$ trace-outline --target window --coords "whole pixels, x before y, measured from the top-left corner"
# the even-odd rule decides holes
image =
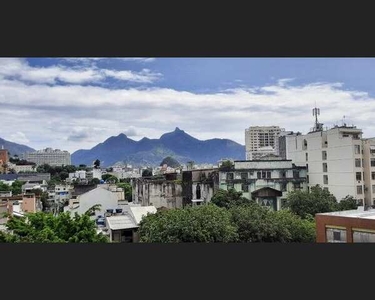
[[[308,172],[309,171],[308,164],[306,164],[306,171]]]
[[[308,161],[308,153],[304,154],[306,155],[306,161]]]
[[[307,175],[306,178],[306,183],[309,183],[309,175]]]
[[[304,138],[302,148],[303,150],[307,150],[307,140],[305,139]]]
[[[227,180],[233,180],[234,178],[234,174],[232,173],[227,173]]]
[[[328,184],[328,175],[323,175],[323,182],[324,184]]]
[[[375,185],[372,185],[372,193],[375,193]]]
[[[301,189],[301,185],[298,181],[298,183],[294,183],[294,190],[298,190]]]
[[[284,182],[280,184],[280,188],[282,192],[283,192],[287,191],[287,183]]]
[[[375,148],[370,148],[370,152],[371,154],[375,154]]]
[[[355,159],[355,167],[361,167],[361,159]]]
[[[260,179],[261,179],[261,172],[257,172],[257,178]]]
[[[322,158],[323,160],[327,160],[327,151],[322,151]]]
[[[242,191],[245,192],[249,192],[249,185],[247,184],[242,184]]]
[[[227,190],[234,189],[234,184],[232,183],[228,184],[227,185]]]
[[[293,178],[299,178],[299,171],[293,171]]]
[[[330,243],[344,243],[347,241],[346,236],[346,231],[345,229],[327,228],[326,230],[326,234],[327,242]]]
[[[248,173],[241,173],[241,179],[248,179]]]
[[[282,178],[286,178],[286,171],[280,171],[280,177]],[[375,172],[374,171],[374,173],[375,173]]]
[[[267,171],[267,178],[271,178],[271,172],[269,171]]]
[[[361,153],[360,149],[360,145],[354,145],[355,153],[356,154],[360,154]]]
[[[201,191],[200,184],[197,184],[196,191],[196,199],[201,199]]]
[[[324,187],[323,190],[329,192],[329,188],[328,187]]]
[[[266,174],[267,175],[265,171],[262,171],[262,177],[263,179],[266,178]]]
[[[372,180],[375,180],[375,172],[371,172],[371,176]]]
[[[360,172],[356,172],[356,179],[357,181],[361,181],[363,179],[361,178],[362,176],[361,177],[362,173]]]
[[[328,170],[327,163],[323,163],[323,172],[328,172]]]
[[[362,194],[362,185],[358,185],[360,186],[357,186],[357,194]]]
[[[356,243],[375,243],[375,233],[371,232],[365,232],[357,231],[353,231],[353,242]]]
[[[371,158],[371,167],[375,167],[375,158]]]

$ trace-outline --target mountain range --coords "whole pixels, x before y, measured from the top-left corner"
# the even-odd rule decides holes
[[[245,146],[239,144],[228,139],[220,139],[198,140],[177,127],[173,132],[165,133],[158,139],[150,139],[145,137],[139,141],[135,141],[129,138],[123,133],[117,136],[113,136],[89,150],[78,150],[71,155],[72,164],[78,165],[81,164],[91,165],[97,159],[101,160],[101,166],[110,166],[119,163],[128,163],[136,166],[145,165],[158,166],[163,159],[169,155],[181,163],[185,163],[192,160],[196,163],[210,163],[215,164],[221,159],[225,158],[240,159],[244,159],[245,155]]]
[[[25,153],[28,152],[33,152],[36,150],[25,145],[14,143],[0,138],[0,150],[3,146],[4,149],[7,149],[11,156],[17,155],[20,156]]]

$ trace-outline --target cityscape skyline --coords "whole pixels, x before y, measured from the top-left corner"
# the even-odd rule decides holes
[[[316,105],[322,110],[318,120],[329,128],[344,121],[363,129],[364,137],[374,137],[375,123],[370,117],[375,108],[375,91],[371,83],[371,75],[375,65],[375,59],[340,59],[336,58],[310,59],[275,58],[269,59],[251,58],[24,58],[1,58],[0,63],[0,100],[3,124],[13,124],[2,128],[0,137],[9,141],[27,145],[37,150],[49,147],[66,150],[72,153],[79,149],[90,149],[108,138],[123,133],[136,142],[144,137],[155,138],[178,127],[198,139],[225,138],[245,145],[244,129],[254,125],[265,126],[275,125],[289,130],[307,133],[313,126],[312,108]]]

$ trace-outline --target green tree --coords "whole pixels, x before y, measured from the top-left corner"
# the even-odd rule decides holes
[[[100,167],[100,163],[101,163],[99,159],[96,159],[94,163],[94,168],[96,168],[96,169]]]
[[[116,185],[124,190],[124,196],[125,200],[130,201],[132,201],[132,187],[130,183],[122,182],[123,183],[119,182],[121,183],[116,183],[118,184]]]
[[[289,193],[284,207],[290,208],[291,211],[296,214],[302,218],[307,218],[310,216],[314,217],[316,213],[332,212],[338,210],[338,204],[336,199],[334,195],[330,194],[329,191],[323,189],[319,186],[315,186],[310,189],[310,192],[306,191],[297,190]]]
[[[12,190],[11,186],[8,185],[2,182],[0,182],[0,191],[12,191]]]
[[[18,195],[22,194],[22,188],[23,182],[19,181],[20,180],[15,180],[12,184],[11,190],[12,188],[12,194],[14,195]]]
[[[89,182],[92,184],[100,184],[100,180],[98,178],[94,178]]]
[[[356,199],[352,196],[347,195],[346,197],[341,200],[338,204],[338,210],[342,211],[345,210],[351,210],[356,209],[358,208],[358,204]]]
[[[228,208],[233,205],[240,205],[250,203],[254,203],[255,201],[254,200],[250,200],[242,196],[242,192],[238,192],[234,189],[227,190],[219,189],[214,195],[211,200],[212,203],[220,207]]]
[[[302,219],[298,216],[287,210],[277,211],[273,211],[263,207],[255,203],[248,204],[230,207],[229,211],[230,211],[233,224],[237,227],[237,231],[239,236],[239,241],[244,242],[315,242],[315,225],[314,220],[308,219]]]
[[[152,170],[148,169],[146,169],[142,171],[142,177],[148,177],[152,176]]]
[[[11,217],[6,226],[12,233],[3,234],[0,238],[0,240],[7,242],[45,243],[54,243],[103,242],[108,242],[108,238],[102,234],[97,232],[95,222],[91,220],[87,214],[79,215],[77,213],[72,217],[69,212],[61,213],[56,216],[50,213],[38,212],[33,214],[29,214],[25,217]]]
[[[152,243],[152,242],[161,243],[196,242],[232,242],[236,241],[238,236],[236,232],[236,227],[231,224],[230,218],[230,214],[226,209],[210,204],[198,206],[190,207],[182,209],[160,210],[155,214],[150,214],[143,218],[140,223],[139,233],[141,242]]]
[[[233,165],[233,163],[229,160],[225,160],[227,161],[223,161],[219,168],[220,170],[227,171],[232,169]]]
[[[113,183],[117,183],[118,182],[118,178],[110,174],[104,174],[103,176],[102,174],[102,179],[107,182]]]

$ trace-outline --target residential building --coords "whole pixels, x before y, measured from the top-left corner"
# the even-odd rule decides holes
[[[33,152],[24,154],[24,159],[30,162],[34,162],[37,166],[45,164],[47,164],[51,166],[56,166],[71,165],[71,156],[69,152],[67,151],[62,151],[59,149],[45,148],[47,149],[40,150]]]
[[[279,136],[285,129],[278,126],[252,126],[245,130],[245,138],[246,156],[246,160],[254,160],[261,159],[265,155],[272,154],[279,155]]]
[[[20,173],[22,174],[17,174],[17,179],[20,181],[43,181],[43,180],[47,181],[51,180],[51,174],[49,173]]]
[[[80,195],[76,197],[72,197],[69,201],[69,205],[64,207],[64,211],[69,211],[73,216],[76,212],[79,214],[83,214],[89,209],[95,205],[100,205],[99,210],[95,212],[95,216],[104,215],[107,209],[120,209],[123,201],[119,194],[125,194],[116,189],[112,191],[106,187],[102,187],[99,184],[98,187]]]
[[[145,215],[150,214],[154,214],[158,210],[153,206],[141,206],[129,205],[126,210],[120,209],[107,211],[105,215],[105,225],[108,230],[109,236],[111,242],[138,242],[139,240],[138,230],[140,222]]]
[[[370,206],[375,205],[375,138],[369,138],[367,139],[363,139],[362,141],[363,161],[362,161],[364,176],[364,189],[365,205]],[[359,164],[358,160],[356,163]]]
[[[16,174],[0,174],[0,182],[1,182],[10,186],[14,183],[13,182],[17,180],[18,179],[18,175]]]
[[[8,200],[8,206],[7,204],[8,214],[11,216],[16,216],[21,217],[25,216],[26,213],[35,213],[42,210],[42,206],[40,202],[36,197],[35,194],[23,194],[22,196],[22,200]]]
[[[219,173],[217,168],[212,168],[210,169],[190,170],[182,172],[182,183],[183,206],[187,205],[192,204],[200,205],[202,203],[206,203],[210,201],[214,194],[219,188]]]
[[[294,165],[291,160],[283,160],[277,157],[277,159],[234,161],[233,167],[219,167],[219,188],[225,190],[234,189],[243,193],[243,197],[254,200],[261,205],[268,207],[274,210],[278,210],[282,208],[283,203],[287,196],[288,192],[296,190],[307,190],[306,175],[306,167]]]
[[[36,166],[34,165],[21,165],[11,164],[13,165],[9,165],[9,168],[14,170],[16,173],[25,172],[36,172]]]
[[[363,205],[365,197],[365,187],[372,188],[371,183],[365,184],[364,154],[362,142],[362,130],[355,127],[344,124],[341,126],[335,126],[330,129],[323,130],[323,124],[318,122],[316,117],[316,123],[312,131],[304,135],[300,134],[291,134],[285,136],[285,155],[287,159],[291,159],[297,166],[303,166],[307,168],[308,188],[318,185],[332,193],[339,201],[348,195],[352,196],[358,200]],[[366,159],[368,165],[367,176],[370,176],[370,161]],[[370,206],[373,202],[367,199],[367,201]]]
[[[0,149],[0,162],[3,164],[5,164],[9,162],[8,150],[6,149],[2,149],[4,148]]]
[[[133,203],[140,204],[143,206],[154,206],[157,208],[165,207],[166,208],[179,208],[183,207],[182,198],[182,188],[181,181],[177,181],[177,174],[166,174],[161,178],[136,178],[131,180],[132,188],[132,199]]]
[[[316,225],[316,241],[320,243],[375,243],[375,209],[365,210],[362,205],[357,210],[337,211],[338,212],[320,213],[315,215]]]
[[[39,189],[43,191],[44,192],[48,191],[47,190],[48,185],[46,181],[44,180],[40,181],[29,181],[22,185],[22,193],[29,193],[33,191],[31,190]]]

